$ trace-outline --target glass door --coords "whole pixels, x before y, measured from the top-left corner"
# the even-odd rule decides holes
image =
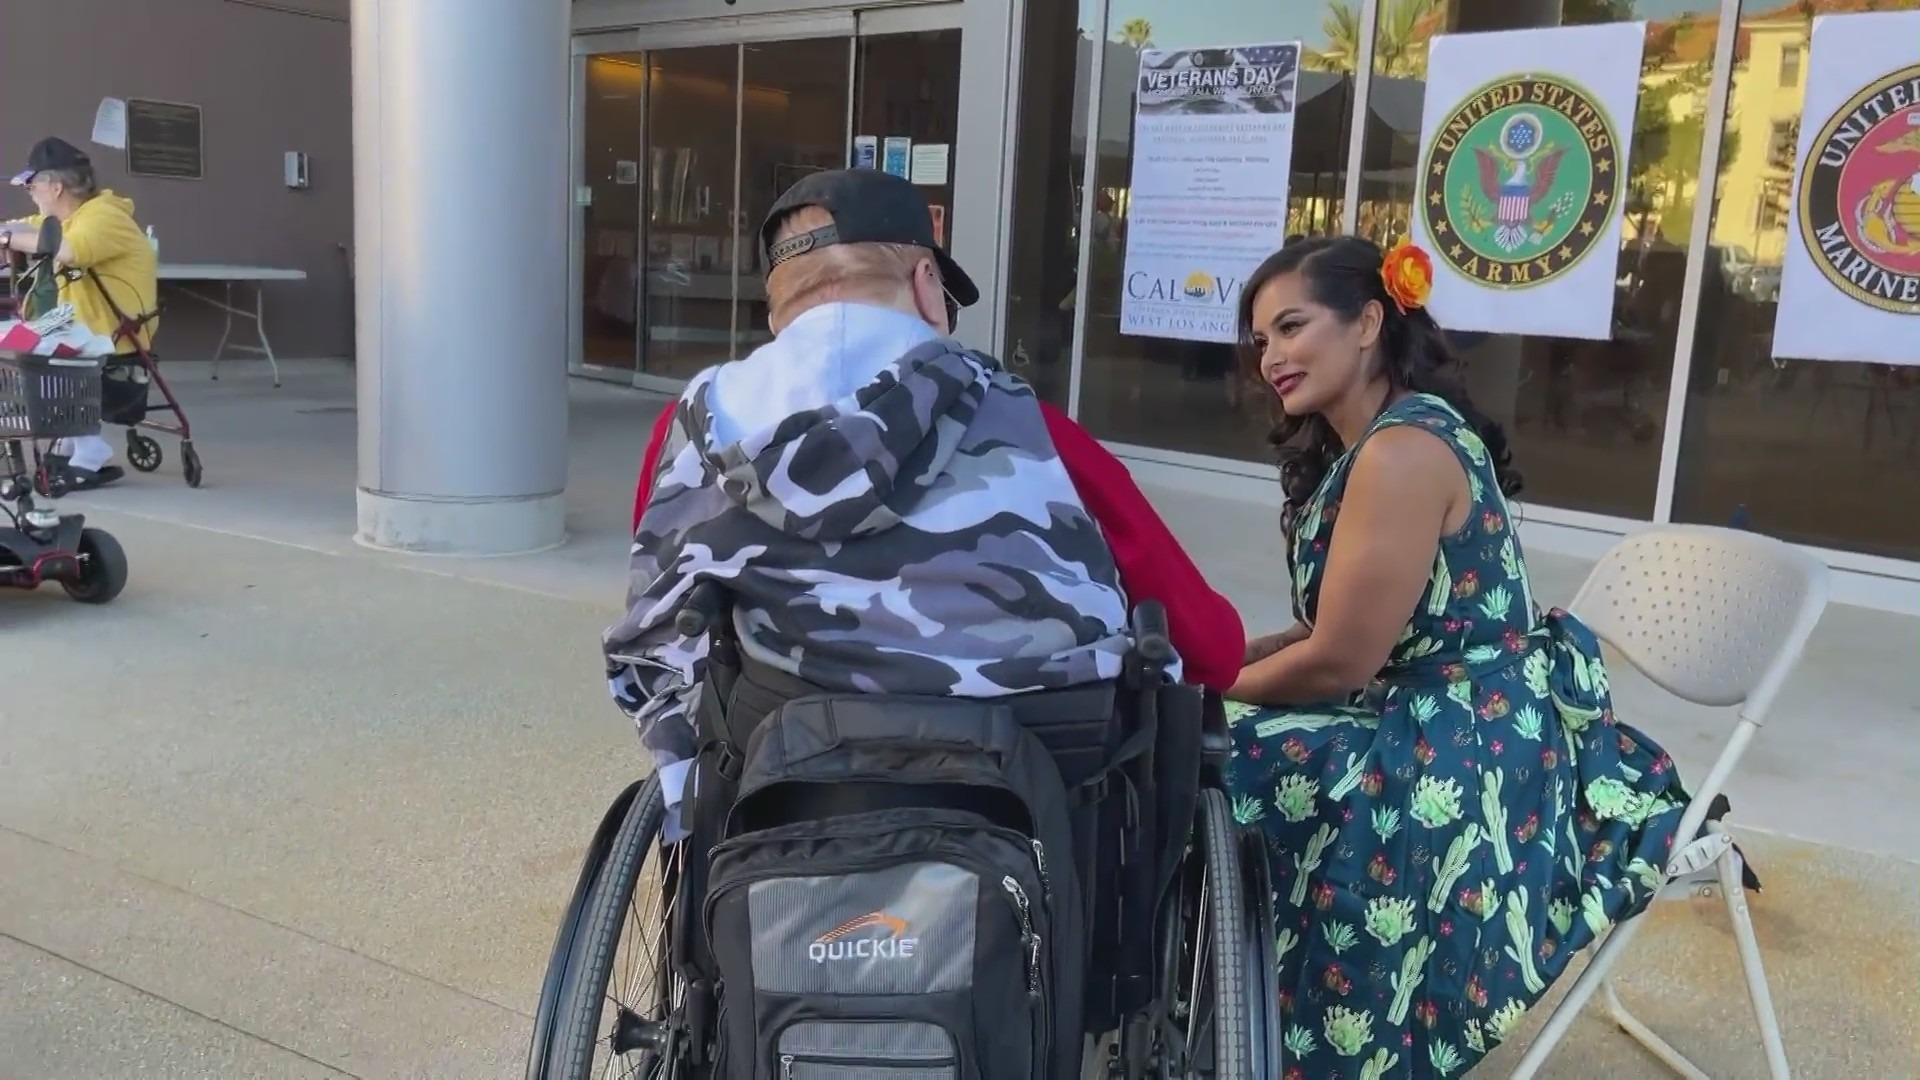
[[[645,53],[596,54],[581,58],[577,107],[580,172],[576,180],[578,301],[576,324],[579,370],[586,374],[630,380],[638,361],[638,243],[640,219],[641,125],[645,108],[646,78]]]
[[[961,50],[958,3],[919,8],[895,9],[861,15],[856,63],[853,165],[873,165],[907,178],[920,187],[930,204],[936,239],[947,247],[953,234],[953,154],[957,137]]]
[[[841,36],[748,44],[744,48],[739,231],[735,243],[745,256],[740,262],[735,357],[743,356],[771,338],[758,230],[775,201],[794,183],[809,173],[845,167],[847,161],[851,37]]]
[[[647,53],[648,93],[644,126],[644,217],[641,235],[646,269],[641,281],[640,373],[668,385],[682,383],[704,368],[732,358],[735,291],[738,143],[737,132],[742,94],[739,78],[740,46],[730,44],[654,51]]]
[[[700,25],[646,31],[642,49],[582,56],[576,89],[578,188],[576,370],[670,392],[711,364],[742,357],[770,337],[757,228],[778,196],[807,173],[861,163],[891,170],[924,186],[941,242],[952,236],[952,154],[957,128],[960,51],[959,2],[848,15],[793,18],[729,29]]]

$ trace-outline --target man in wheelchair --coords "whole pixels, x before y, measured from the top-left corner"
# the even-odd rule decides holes
[[[707,369],[660,418],[642,463],[626,618],[605,635],[612,696],[639,724],[673,806],[696,747],[688,715],[700,642],[678,634],[672,616],[702,580],[724,582],[748,614],[740,646],[757,663],[829,690],[990,698],[1114,679],[1127,648],[1128,599],[1161,603],[1188,681],[1223,690],[1236,679],[1245,644],[1241,617],[1208,584],[1115,457],[996,362],[950,339],[958,310],[979,300],[973,281],[935,241],[925,198],[906,181],[874,169],[815,173],[788,189],[762,226],[772,341],[742,360]]]
[[[1222,690],[1236,678],[1246,645],[1240,616],[1204,579],[1115,458],[996,362],[952,340],[957,310],[978,301],[977,287],[934,239],[929,208],[912,184],[874,169],[814,173],[784,193],[760,229],[773,340],[744,359],[702,371],[654,428],[637,492],[627,615],[603,636],[610,690],[654,757],[664,816],[650,827],[676,847],[671,928],[682,1014],[671,1026],[704,1076],[805,1078],[869,1069],[911,1077],[1070,1077],[1081,1072],[1082,1032],[1104,1032],[1187,976],[1187,956],[1212,954],[1220,1039],[1247,1040],[1247,978],[1260,983],[1270,963],[1196,945],[1197,906],[1161,901],[1194,833],[1212,847],[1203,875],[1215,922],[1248,939],[1242,894],[1264,906],[1265,886],[1240,888],[1236,834],[1223,798],[1198,798],[1199,754],[1168,753],[1167,730],[1198,747],[1203,686]],[[538,1027],[531,1076],[575,1076],[583,1048],[562,1046],[572,1010],[602,1009],[605,970],[557,978],[555,1047]],[[1157,829],[1156,754],[1179,759],[1184,795]],[[1234,1049],[1208,1075],[1257,1076],[1252,1052]],[[1144,632],[1129,627],[1130,604],[1165,615]],[[644,1026],[624,1005],[611,1042]],[[1121,973],[1099,988],[1086,972],[1102,964]]]

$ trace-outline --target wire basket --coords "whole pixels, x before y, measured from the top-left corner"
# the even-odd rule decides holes
[[[102,418],[102,362],[97,359],[63,359],[0,351],[0,440],[53,439],[99,434]]]

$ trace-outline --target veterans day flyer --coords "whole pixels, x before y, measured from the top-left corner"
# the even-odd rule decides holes
[[[1284,240],[1301,43],[1297,42],[1174,50],[1148,49],[1141,51],[1121,311],[1122,334],[1225,343],[1237,340],[1236,307],[1243,282]]]

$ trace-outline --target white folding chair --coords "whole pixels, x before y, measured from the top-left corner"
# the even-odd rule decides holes
[[[1707,706],[1739,706],[1734,731],[1685,811],[1658,896],[1661,900],[1720,895],[1727,906],[1771,1077],[1787,1080],[1789,1071],[1744,890],[1742,859],[1719,822],[1704,818],[1759,729],[1826,607],[1828,570],[1817,558],[1788,544],[1746,531],[1698,526],[1662,526],[1631,535],[1602,558],[1569,607],[1592,631],[1656,684],[1679,698]],[[1529,1080],[1552,1053],[1595,992],[1602,989],[1610,1018],[1681,1076],[1697,1080],[1710,1078],[1622,1006],[1608,976],[1644,920],[1634,917],[1612,929],[1521,1060],[1513,1077]]]

